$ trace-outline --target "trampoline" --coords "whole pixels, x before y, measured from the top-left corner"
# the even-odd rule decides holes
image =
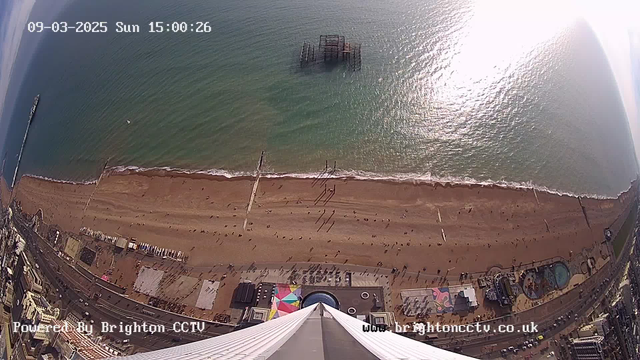
[[[567,286],[570,280],[570,271],[565,264],[561,262],[556,262],[554,266],[553,270],[556,283],[558,289],[561,289]]]

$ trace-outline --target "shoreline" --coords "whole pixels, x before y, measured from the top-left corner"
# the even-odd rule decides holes
[[[497,181],[491,180],[479,180],[467,177],[436,177],[429,175],[414,173],[382,174],[355,170],[338,170],[333,173],[329,167],[329,172],[303,172],[299,173],[293,172],[262,172],[260,177],[270,179],[313,179],[350,180],[423,185],[430,185],[435,187],[452,188],[462,187],[467,188],[494,188],[518,190],[533,190],[537,192],[569,197],[602,200],[610,200],[615,199],[628,192],[636,181],[632,181],[628,187],[620,192],[615,196],[573,192],[535,184],[531,182],[520,182],[501,180]],[[255,171],[231,171],[219,169],[198,170],[167,167],[155,167],[147,168],[135,166],[113,166],[105,169],[103,175],[129,175],[133,174],[145,176],[172,177],[183,177],[195,179],[230,180],[255,180]],[[33,174],[24,174],[20,177],[26,177],[49,181],[56,183],[76,185],[89,185],[96,184],[98,179],[79,181],[59,179]]]

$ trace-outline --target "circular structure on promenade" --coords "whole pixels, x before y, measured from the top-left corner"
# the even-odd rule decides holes
[[[361,294],[361,298],[365,300],[369,298],[370,296],[370,294],[369,293],[365,291],[366,292],[362,292]]]
[[[560,290],[568,286],[571,277],[571,273],[567,265],[563,262],[558,261],[552,264],[537,268],[527,270],[527,271],[523,278],[522,287],[524,294],[530,299],[534,300],[539,299],[556,290]]]
[[[317,303],[322,303],[328,306],[330,306],[336,309],[339,309],[339,303],[336,297],[328,292],[322,291],[318,291],[310,294],[306,296],[303,300],[302,305],[302,309],[307,307],[313,305]]]
[[[351,315],[355,315],[357,311],[354,307],[349,307],[347,311],[348,314]]]
[[[567,265],[562,262],[556,262],[554,265],[553,271],[556,283],[558,289],[562,289],[566,287],[569,283],[570,279],[570,271],[567,266]]]

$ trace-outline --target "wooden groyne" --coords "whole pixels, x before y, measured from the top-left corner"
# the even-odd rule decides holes
[[[93,190],[88,199],[83,209],[83,216],[87,209],[100,183],[100,182],[105,174],[108,164],[111,159],[111,156],[105,163],[103,167],[99,177],[97,181],[96,180],[96,185]]]
[[[259,182],[261,175],[262,168],[264,160],[264,151],[262,151],[258,164],[256,172],[256,176],[255,181],[253,186],[248,204],[244,222],[243,225],[243,230],[246,230],[246,227],[248,220],[249,213],[251,209],[256,195]]]

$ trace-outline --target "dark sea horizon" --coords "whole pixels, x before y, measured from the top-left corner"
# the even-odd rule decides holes
[[[8,154],[4,175],[10,184],[34,95],[42,94],[22,159],[20,173],[71,181],[88,181],[97,178],[107,158],[110,166],[199,170],[232,176],[254,171],[261,151],[266,151],[266,171],[307,177],[335,161],[342,174],[368,178],[407,179],[530,186],[572,194],[613,197],[628,189],[637,172],[632,139],[619,92],[605,54],[588,24],[577,18],[554,16],[536,20],[534,9],[513,8],[504,0],[497,15],[494,2],[453,0],[321,1],[194,1],[179,3],[170,0],[110,1],[73,1],[57,16],[56,21],[108,21],[109,31],[102,34],[46,33],[30,59],[18,59],[29,68],[15,96],[4,151]],[[354,72],[344,67],[299,69],[298,57],[303,40],[316,44],[321,34],[341,34],[349,41],[362,44],[362,70]],[[149,33],[149,22],[209,22],[211,33]],[[141,25],[141,34],[115,33],[116,21]]]

